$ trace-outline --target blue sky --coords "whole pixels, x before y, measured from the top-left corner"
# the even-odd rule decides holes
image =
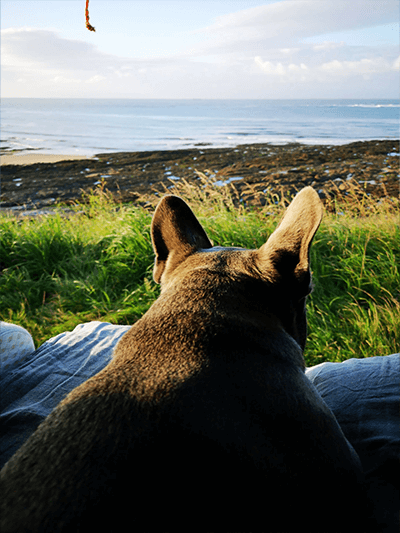
[[[85,0],[1,0],[1,96],[7,97],[164,98],[399,98],[399,0],[276,0],[270,1],[242,0],[90,0],[90,21],[96,28],[95,34],[85,29]]]

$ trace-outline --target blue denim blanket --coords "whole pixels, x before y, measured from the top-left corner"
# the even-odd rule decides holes
[[[58,403],[74,388],[104,368],[110,360],[115,346],[120,338],[130,327],[98,322],[91,322],[77,326],[72,332],[64,333],[52,338],[31,354],[14,360],[11,366],[0,361],[0,468],[4,464]],[[307,369],[306,374],[336,416],[346,436],[357,452],[366,471],[373,471],[388,459],[399,464],[400,436],[400,353],[387,356],[364,359],[353,359],[340,363],[326,363]]]
[[[400,529],[400,353],[386,356],[363,359],[351,359],[342,363],[323,363],[307,370],[306,374],[313,383],[324,400],[334,413],[345,435],[358,454],[365,472],[369,498],[374,510],[374,515],[379,533],[398,533]]]
[[[324,400],[334,413],[344,433],[357,452],[366,472],[376,467],[377,455],[383,452],[395,455],[398,461],[400,457],[400,353],[386,356],[361,359],[351,359],[341,363],[323,363],[307,370],[306,375],[313,383]]]
[[[63,333],[49,340],[29,355],[22,354],[20,359],[14,357],[11,365],[0,359],[0,469],[51,411],[69,392],[105,367],[111,359],[113,350],[121,337],[131,326],[121,326],[98,322],[91,322],[77,326],[72,332]]]

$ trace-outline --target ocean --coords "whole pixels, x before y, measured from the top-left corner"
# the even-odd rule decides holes
[[[85,155],[91,156],[100,153],[126,151],[171,150],[198,147],[232,147],[240,144],[261,143],[282,144],[293,143],[339,145],[361,140],[399,139],[400,104],[397,100],[200,100],[78,99],[23,99],[3,98],[1,102],[1,150],[3,154],[15,149],[24,153],[29,150],[52,154]]]

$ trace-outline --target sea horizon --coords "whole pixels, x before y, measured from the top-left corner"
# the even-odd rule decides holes
[[[109,97],[105,98],[101,97],[18,97],[6,97],[2,96],[0,100],[129,100],[133,101],[138,100],[153,101],[185,101],[189,100],[218,101],[311,101],[375,101],[396,102],[395,106],[400,105],[400,99],[394,98],[228,98],[230,97],[222,98],[218,97],[214,98],[189,97],[175,98],[135,97]]]
[[[282,145],[292,143],[336,145],[359,141],[390,139],[399,140],[400,103],[398,99],[216,99],[188,98],[184,99],[124,98],[1,98],[1,153],[28,153],[33,150],[39,153],[93,156],[99,153],[171,150],[199,147],[203,149],[230,147],[245,144],[266,143]]]

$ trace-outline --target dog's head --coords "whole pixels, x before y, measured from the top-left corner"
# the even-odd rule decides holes
[[[322,205],[318,195],[311,187],[307,187],[298,193],[290,205],[277,229],[271,234],[266,243],[257,250],[247,250],[239,248],[214,247],[203,228],[187,204],[180,198],[172,195],[164,197],[158,205],[153,218],[151,231],[153,246],[155,253],[154,280],[161,285],[163,291],[172,285],[177,285],[192,272],[201,270],[205,277],[211,270],[236,280],[253,279],[258,285],[254,292],[265,300],[265,308],[279,317],[285,329],[299,344],[304,349],[307,331],[306,326],[305,301],[311,290],[311,278],[309,262],[310,245],[322,219]]]

